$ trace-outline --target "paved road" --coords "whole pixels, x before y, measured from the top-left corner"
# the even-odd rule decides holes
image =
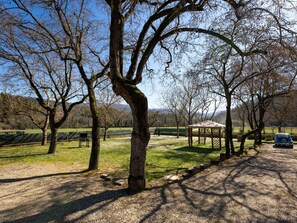
[[[0,197],[2,205],[0,207],[0,222],[112,222],[237,222],[297,222],[297,149],[275,149],[269,144],[260,149],[260,153],[230,160],[226,162],[221,166],[214,166],[188,179],[160,187],[150,189],[142,193],[130,196],[125,190],[109,186],[105,183],[95,174],[81,173],[77,171],[69,172],[53,166],[46,171],[46,167],[27,166],[26,173],[18,167],[12,166],[9,174],[6,170],[0,174]]]

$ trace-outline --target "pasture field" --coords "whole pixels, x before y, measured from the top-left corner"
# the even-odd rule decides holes
[[[24,130],[0,130],[0,134],[7,133],[14,133],[19,131],[23,131],[23,132],[28,134],[41,133],[41,129],[26,129]],[[71,132],[91,132],[91,128],[63,128],[59,129],[59,132],[66,132],[64,133]],[[297,127],[282,127],[282,132],[290,133],[292,134],[296,134],[297,136]],[[262,133],[273,134],[278,132],[278,128],[276,127],[265,127],[265,128]],[[109,128],[109,131],[132,131],[132,127],[111,127],[113,128]],[[176,132],[176,127],[172,126],[174,127],[161,127],[159,128],[163,130],[167,132],[173,131],[171,132]],[[239,133],[241,128],[239,127],[235,127],[234,126],[233,131],[235,134]],[[180,133],[184,133],[186,128],[183,126],[180,127]],[[246,126],[245,131],[246,132],[250,130],[247,126]],[[149,129],[153,130],[152,131],[158,127],[153,127]],[[50,129],[48,129],[48,133],[50,133]],[[192,130],[196,132],[196,129]]]
[[[25,133],[30,134],[41,133],[43,132],[39,129],[26,129],[24,130],[0,130],[0,133],[15,133],[13,132],[23,131]],[[91,132],[91,128],[61,128],[60,127],[59,132]],[[109,131],[125,131],[131,130],[132,132],[132,127],[113,127],[115,128],[110,128]],[[51,132],[49,128],[48,131],[49,134]]]
[[[152,136],[147,149],[146,170],[147,180],[157,180],[167,175],[178,174],[182,174],[187,168],[210,162],[210,160],[219,157],[220,151],[211,148],[210,144],[193,147],[188,147],[188,142],[186,137],[177,138],[173,136]],[[28,145],[12,147],[0,147],[0,167],[6,165],[11,164],[15,165],[27,163],[43,164],[56,164],[79,165],[83,168],[87,169],[90,155],[90,147],[85,147],[85,143],[80,149],[78,146],[78,141],[62,142],[58,143],[56,155],[47,155],[48,146],[32,145]],[[110,174],[115,177],[127,177],[129,169],[130,147],[130,137],[114,137],[105,141],[101,141],[101,147],[98,171]],[[238,148],[238,143],[235,143]]]

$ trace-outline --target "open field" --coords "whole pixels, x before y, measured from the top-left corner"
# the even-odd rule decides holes
[[[210,144],[203,146],[203,145],[192,148],[188,147],[188,142],[186,137],[177,138],[172,136],[152,136],[148,146],[146,165],[147,180],[157,180],[169,174],[182,174],[187,168],[210,162],[210,160],[219,157],[220,151],[211,148]],[[58,143],[57,152],[55,155],[47,155],[48,146],[32,145],[19,146],[15,147],[4,147],[0,148],[0,167],[9,164],[15,164],[15,165],[27,163],[41,164],[55,164],[78,165],[82,168],[87,169],[90,155],[90,147],[78,147],[78,141],[71,142],[62,142]],[[108,173],[116,177],[122,177],[124,178],[128,176],[130,149],[130,137],[121,137],[117,138],[112,138],[105,141],[101,141],[101,150],[100,152],[99,171]]]
[[[13,132],[22,131],[25,133],[30,134],[38,133],[42,133],[43,132],[39,129],[27,129],[23,130],[0,130],[0,133],[9,133]],[[61,128],[60,130],[59,128],[59,132],[91,132],[91,128]],[[132,131],[132,127],[118,127],[114,128],[110,128],[109,130],[112,131]],[[50,130],[50,129],[48,129],[48,133],[52,132]]]
[[[0,130],[0,134],[9,133],[23,132],[29,134],[42,133],[40,129],[27,129],[23,130]],[[60,131],[59,132],[69,133],[67,132],[91,132],[91,128],[62,128],[58,130]],[[283,127],[281,132],[284,132],[297,135],[297,127]],[[132,127],[113,127],[109,129],[110,132],[117,131],[132,131]],[[278,132],[278,128],[276,127],[266,127],[263,131],[263,133],[270,134],[274,134]],[[170,132],[176,132],[176,127],[160,127],[163,131]],[[233,130],[234,134],[236,134],[240,133],[240,127],[234,127]],[[180,132],[181,134],[185,133],[186,129],[185,127],[180,127]],[[151,127],[153,128],[150,128],[152,132],[157,128],[155,127]],[[250,130],[247,126],[246,126],[245,131],[246,132]],[[50,133],[50,129],[48,129],[48,133]],[[192,130],[195,132],[196,130],[197,129]]]

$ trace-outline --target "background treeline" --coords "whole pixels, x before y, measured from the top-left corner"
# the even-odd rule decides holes
[[[5,130],[13,130],[36,129],[37,122],[43,123],[45,119],[44,115],[36,99],[27,97],[9,95],[4,93],[0,93],[0,129]],[[108,124],[111,127],[132,127],[132,119],[131,112],[128,105],[122,104],[114,104],[105,112],[103,104],[98,103],[99,109],[101,116],[101,128],[103,128],[106,121],[106,117],[108,114]],[[62,126],[62,128],[92,128],[92,119],[89,106],[86,102],[75,107],[70,113],[66,121]],[[174,126],[175,124],[173,116],[164,109],[151,109],[149,112],[149,118],[150,126]],[[58,115],[59,117],[59,110]]]
[[[8,95],[4,93],[0,93],[0,102],[2,106],[0,106],[0,128],[3,130],[13,130],[36,129],[38,122],[43,123],[44,121],[44,115],[36,99],[34,98]],[[280,132],[282,127],[297,127],[297,90],[291,90],[289,94],[274,98],[269,106],[268,111],[265,117],[265,127],[277,127]],[[101,128],[103,128],[106,121],[106,117],[108,116],[108,123],[109,127],[132,127],[132,119],[131,112],[128,106],[124,104],[113,104],[107,111],[103,109],[103,104],[98,103],[101,116]],[[67,121],[63,124],[62,128],[91,128],[92,124],[92,119],[89,106],[86,102],[75,107],[68,116]],[[149,121],[150,127],[174,127],[176,124],[174,116],[169,109],[163,108],[165,109],[149,109]],[[244,130],[249,128],[247,121],[246,112],[244,106],[238,105],[232,109],[232,114],[234,126]],[[224,123],[226,114],[225,111],[218,111],[212,118],[215,122]],[[201,121],[201,115],[198,111],[194,116],[193,123]],[[187,126],[186,120],[182,120],[181,126]]]

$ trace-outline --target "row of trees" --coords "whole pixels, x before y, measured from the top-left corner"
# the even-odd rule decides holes
[[[272,0],[264,2],[260,1],[230,0],[206,0],[156,1],[152,0],[136,1],[119,0],[91,1],[77,0],[73,1],[61,0],[37,1],[12,0],[1,4],[0,54],[2,69],[2,76],[7,82],[6,86],[13,86],[13,93],[25,95],[35,95],[40,105],[48,114],[52,137],[48,153],[54,153],[56,148],[56,136],[58,129],[67,119],[74,107],[84,102],[88,97],[92,120],[92,147],[89,165],[89,170],[98,168],[100,149],[99,133],[100,117],[96,97],[96,89],[104,89],[107,83],[112,85],[113,91],[127,102],[132,111],[133,129],[131,141],[130,173],[128,183],[131,191],[142,191],[145,187],[145,171],[146,147],[150,139],[147,98],[136,85],[142,83],[146,74],[155,75],[152,69],[159,65],[165,67],[164,79],[168,79],[167,72],[172,61],[176,58],[187,63],[185,55],[195,60],[194,51],[199,53],[201,61],[195,61],[194,68],[200,72],[193,72],[193,80],[197,79],[197,73],[206,75],[204,79],[221,83],[220,88],[213,87],[212,91],[225,97],[227,105],[227,135],[229,139],[232,134],[232,122],[230,114],[231,99],[242,84],[249,82],[266,85],[271,82],[260,78],[260,74],[286,74],[275,68],[271,70],[269,61],[265,55],[273,55],[272,52],[281,52],[290,51],[295,56],[295,34],[292,30],[292,21],[287,21],[285,14],[293,2]],[[253,100],[262,110],[262,98],[268,98],[253,90],[252,94],[242,97],[242,101]],[[227,154],[234,151],[232,140],[226,140]],[[289,59],[286,55],[281,61],[286,64]],[[258,130],[262,128],[262,122],[256,124]],[[208,46],[202,49],[198,45]],[[251,88],[245,86],[246,92]],[[188,114],[189,120],[192,114]]]
[[[261,144],[261,134],[265,124],[265,116],[269,108],[276,108],[271,105],[274,98],[286,95],[294,88],[296,74],[296,69],[295,30],[295,23],[291,21],[290,26],[284,27],[289,22],[283,17],[278,17],[270,11],[262,8],[241,8],[242,11],[234,14],[227,12],[224,16],[224,24],[220,23],[222,16],[214,19],[212,28],[216,30],[221,30],[220,34],[215,33],[203,44],[204,55],[193,62],[192,68],[190,72],[186,72],[187,75],[191,74],[194,80],[191,80],[191,91],[193,95],[202,89],[207,89],[210,100],[214,94],[224,99],[224,103],[226,106],[226,136],[225,145],[227,158],[235,154],[233,142],[232,107],[238,103],[237,109],[242,111],[240,113],[246,115],[243,119],[247,121],[252,131],[244,135],[243,134],[240,152],[243,152],[244,144],[246,138],[253,134],[255,135],[255,145]],[[180,93],[174,104],[169,104],[170,107],[175,108],[175,112],[179,109],[185,106],[181,103],[176,104],[178,100],[185,101]],[[203,93],[198,93],[196,103],[204,98]],[[234,43],[239,44],[245,51],[240,50]],[[251,17],[256,17],[257,21],[251,20]],[[281,9],[274,5],[275,9],[281,11]],[[180,120],[176,119],[177,126]],[[206,33],[213,32],[208,30]],[[218,41],[219,38],[224,41]],[[260,11],[259,15],[256,11]]]
[[[163,109],[152,109],[148,111],[149,127],[169,127],[176,126],[179,130],[180,126],[185,127],[190,123],[196,123],[208,119],[212,119],[223,124],[226,115],[225,111],[216,112],[218,107],[223,106],[223,102],[213,94],[205,88],[203,89],[207,95],[203,94],[189,94],[190,88],[183,91],[186,85],[177,85],[165,91],[163,95],[164,100]],[[0,128],[5,130],[18,129],[18,130],[38,128],[43,131],[48,123],[47,115],[41,108],[34,98],[29,98],[18,96],[14,96],[1,93],[0,96]],[[268,108],[264,118],[265,126],[276,127],[278,132],[282,132],[282,127],[293,127],[297,126],[297,103],[296,90],[292,90],[287,94],[273,98],[271,103]],[[100,126],[105,132],[111,127],[132,127],[132,121],[131,111],[127,105],[111,103],[102,99],[98,101],[100,117]],[[66,122],[62,126],[62,128],[90,128],[92,124],[92,120],[88,104],[85,103],[74,108],[69,115]],[[249,128],[247,116],[247,111],[242,103],[237,100],[231,114],[233,126],[238,127],[244,132],[247,126]],[[187,121],[188,113],[193,118],[191,122]],[[46,136],[42,144],[46,145]],[[188,103],[193,106],[187,107]],[[108,94],[112,93],[111,89]]]

